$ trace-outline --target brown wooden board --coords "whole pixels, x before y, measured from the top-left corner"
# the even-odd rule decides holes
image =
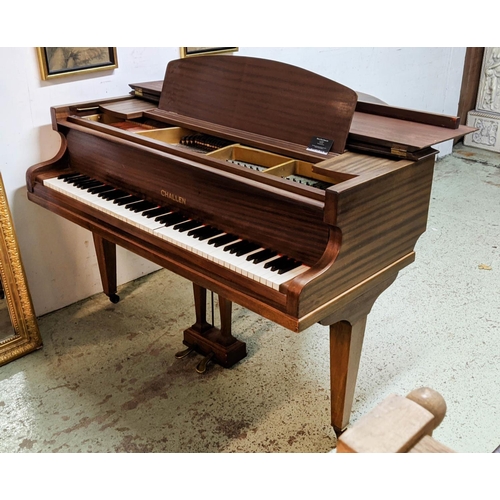
[[[353,90],[326,78],[298,67],[263,59],[244,57],[212,56],[204,58],[179,59],[169,62],[159,104],[161,110],[255,134],[263,135],[301,145],[305,150],[315,136],[333,140],[332,152],[343,152],[358,95]]]
[[[129,84],[132,89],[132,95],[155,102],[159,101],[163,84],[163,79],[158,81],[153,81],[141,83]]]
[[[462,136],[474,130],[473,128],[460,125],[457,129],[448,128],[378,115],[356,112],[354,115],[350,131],[349,138],[367,143],[382,144],[390,146],[395,145],[403,145],[413,150],[420,150],[451,139]]]
[[[421,123],[448,128],[454,129],[458,128],[460,122],[459,117],[440,114],[431,113],[403,108],[394,107],[381,103],[358,101],[356,108],[357,112],[383,116]]]
[[[120,101],[100,105],[99,107],[100,111],[105,112],[112,116],[123,119],[133,119],[142,117],[144,112],[155,107],[153,103],[137,99],[132,99],[128,100]]]

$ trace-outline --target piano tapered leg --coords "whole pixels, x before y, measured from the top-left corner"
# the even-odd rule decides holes
[[[231,319],[232,302],[219,295],[219,306],[221,323],[221,327],[217,328],[206,321],[206,296],[207,290],[199,285],[193,284],[195,301],[196,323],[191,327],[184,331],[184,338],[183,343],[189,348],[205,356],[205,360],[199,364],[197,370],[204,373],[206,366],[206,362],[213,361],[224,367],[229,368],[246,356],[246,344],[240,341],[233,336],[231,332]]]
[[[340,321],[330,326],[330,377],[331,399],[331,419],[332,425],[337,433],[342,432],[349,422],[360,359],[367,317],[365,316],[352,324],[347,321]]]
[[[116,245],[94,233],[93,234],[94,244],[96,252],[101,278],[104,293],[108,296],[111,302],[116,303],[120,300],[117,294],[116,254]]]
[[[356,294],[344,305],[320,322],[321,324],[330,326],[330,377],[331,399],[331,423],[338,435],[345,430],[349,422],[353,401],[365,330],[368,315],[374,303],[379,296],[397,278],[397,271],[381,273],[374,281],[370,287],[359,287]]]

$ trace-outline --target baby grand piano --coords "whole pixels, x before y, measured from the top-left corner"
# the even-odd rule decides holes
[[[309,71],[274,61],[237,56],[210,56],[170,61],[163,81],[132,85],[131,95],[51,108],[52,124],[61,137],[61,149],[52,160],[32,166],[27,173],[28,199],[92,231],[104,292],[117,303],[116,244],[124,247],[193,282],[196,322],[184,332],[184,346],[205,356],[198,368],[202,373],[209,359],[229,368],[246,356],[245,344],[234,337],[231,330],[231,305],[233,301],[292,331],[300,332],[317,322],[330,327],[331,386],[331,423],[337,431],[345,429],[349,420],[367,316],[376,298],[394,281],[399,271],[414,260],[414,245],[426,226],[435,155],[432,145],[471,132],[454,117],[430,114],[359,101],[353,90]],[[207,289],[219,295],[220,329],[207,321]]]

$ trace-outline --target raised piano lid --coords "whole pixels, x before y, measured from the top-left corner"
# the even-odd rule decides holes
[[[314,137],[333,140],[332,152],[343,153],[358,96],[353,90],[329,79],[301,68],[270,60],[237,56],[211,56],[175,60],[168,64],[160,98],[158,109],[145,114],[164,121],[220,136],[240,140],[246,144],[264,147],[269,146],[280,149],[305,152]]]
[[[131,94],[135,96],[150,100],[157,103],[159,101],[163,84],[163,80],[158,81],[153,81],[134,84],[128,84],[132,89]]]
[[[384,103],[358,101],[347,143],[348,149],[370,152],[384,152],[410,159],[417,159],[425,155],[433,145],[452,139],[460,137],[476,129],[461,125],[458,117],[432,113],[428,113],[414,110],[389,106]]]
[[[363,102],[363,95],[352,110],[352,98],[356,99],[356,93],[348,88],[312,72],[280,62],[239,56],[212,56],[175,60],[168,65],[164,81],[131,84],[136,96],[142,93],[159,100],[158,109],[151,112],[153,116],[202,131],[232,138],[240,138],[242,142],[280,152],[286,148],[302,154],[314,136],[334,139],[331,156],[349,150],[415,159],[435,153],[430,146],[471,133],[473,128],[460,125],[458,117],[392,107],[380,102]]]

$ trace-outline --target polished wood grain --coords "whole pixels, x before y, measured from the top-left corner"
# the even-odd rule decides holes
[[[236,338],[232,334],[232,302],[223,296],[219,296],[220,328],[218,328],[208,322],[206,316],[206,311],[207,289],[193,283],[195,302],[196,323],[188,329],[184,331],[183,343],[189,348],[205,356],[209,356],[205,362],[201,362],[201,373],[205,371],[207,361],[214,361],[226,368],[230,368],[238,362],[242,360],[247,355],[246,344]]]
[[[456,129],[459,127],[460,121],[459,117],[446,115],[430,113],[409,109],[392,107],[384,103],[367,102],[363,101],[358,101],[356,107],[356,111],[360,113],[364,113],[403,120],[443,127],[452,129]]]
[[[208,58],[188,58],[172,61],[168,63],[159,105],[160,110],[215,124],[220,124],[235,130],[274,138],[307,147],[314,136],[333,139],[333,152],[343,153],[357,99],[356,93],[347,87],[319,75],[294,66],[279,63],[270,60],[246,57],[213,56]]]
[[[405,147],[409,150],[418,150],[464,135],[474,130],[469,127],[460,125],[456,128],[446,128],[442,126],[437,126],[429,127],[429,124],[413,121],[407,121],[403,127],[400,119],[387,116],[382,116],[365,113],[354,113],[352,124],[350,131],[350,140],[366,141],[367,136],[375,144],[399,145]]]
[[[93,237],[103,288],[104,293],[113,301],[117,301],[117,281],[116,258],[116,245],[103,238],[94,232]]]
[[[426,227],[435,153],[429,146],[450,134],[463,134],[463,129],[444,128],[454,121],[445,117],[444,123],[420,113],[392,110],[387,117],[366,106],[355,112],[356,93],[336,83],[296,67],[259,59],[217,56],[173,61],[167,68],[158,109],[150,101],[128,96],[55,107],[51,111],[53,127],[61,136],[61,149],[52,160],[32,166],[27,173],[28,199],[92,231],[105,294],[116,300],[116,244],[190,280],[194,286],[196,322],[184,332],[184,343],[229,368],[246,356],[245,344],[232,335],[231,308],[233,301],[290,330],[300,332],[318,322],[330,328],[331,423],[338,432],[348,426],[367,317],[377,297],[393,282],[399,271],[415,260],[414,245]],[[274,289],[182,249],[78,201],[47,188],[42,181],[70,171],[80,172],[163,206],[180,210],[193,217],[310,265],[309,270]],[[285,162],[307,161],[309,171],[332,184],[324,190],[226,162],[222,154],[212,156],[188,150],[147,135],[133,132],[115,119],[160,128],[176,126],[195,132],[204,132],[256,150],[255,156],[271,153],[282,155]],[[206,321],[206,290],[218,294],[221,322],[220,329]],[[365,148],[382,148],[384,156],[344,151],[355,128]],[[312,135],[335,139],[333,151],[325,155],[306,150]],[[386,156],[388,136],[409,150],[416,150],[414,161],[398,158],[399,150]],[[379,140],[373,129],[388,123]],[[362,123],[367,135],[358,132]]]
[[[224,172],[190,160],[180,161],[178,157],[165,153],[153,152],[147,148],[117,139],[82,133],[71,129],[67,134],[68,146],[71,152],[70,164],[73,169],[156,202],[162,204],[170,204],[210,224],[217,224],[220,228],[277,250],[287,248],[290,257],[296,258],[307,264],[314,264],[323,252],[328,236],[328,226],[322,221],[323,204],[280,188],[258,184],[229,172]],[[162,196],[162,193],[171,193],[181,202]],[[264,197],[267,202],[261,203],[254,202]],[[146,164],[148,175],[143,175]],[[296,234],[301,234],[301,238],[296,238]]]
[[[145,101],[137,99],[126,99],[126,100],[103,104],[104,105],[99,106],[99,111],[107,113],[110,116],[122,119],[126,119],[130,120],[136,118],[141,118],[144,112],[150,109],[154,109],[154,105]]]

